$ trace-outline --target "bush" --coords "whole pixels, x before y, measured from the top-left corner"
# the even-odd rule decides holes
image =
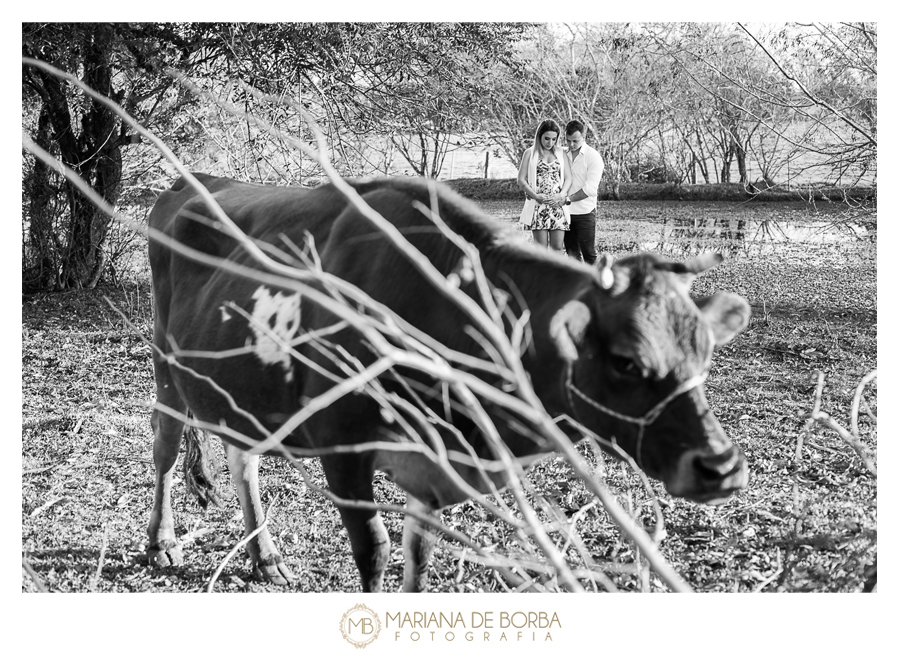
[[[484,201],[524,200],[524,193],[518,185],[516,179],[457,179],[445,181],[453,190],[465,197],[473,200]]]
[[[646,160],[628,166],[630,180],[636,183],[665,184],[675,184],[680,183],[683,178],[680,172],[667,165],[661,160]]]
[[[643,182],[623,183],[619,185],[620,200],[728,201],[745,202],[751,199],[768,202],[779,201],[826,201],[838,203],[845,201],[845,196],[856,201],[875,201],[876,189],[859,187],[845,189],[828,186],[814,186],[799,188],[777,187],[762,191],[755,192],[738,183],[684,185],[669,182],[664,184]],[[515,179],[455,179],[444,182],[463,196],[476,201],[521,201],[524,196]],[[609,197],[602,184],[597,198],[608,201]]]

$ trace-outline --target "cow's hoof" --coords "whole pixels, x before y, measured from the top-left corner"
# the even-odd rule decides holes
[[[271,583],[277,585],[286,585],[298,579],[285,564],[281,555],[276,554],[260,561],[254,565],[253,572],[254,578],[260,581]]]
[[[169,540],[160,541],[158,546],[152,546],[147,549],[147,561],[150,566],[156,568],[163,568],[183,565],[184,559],[181,547],[175,541]]]

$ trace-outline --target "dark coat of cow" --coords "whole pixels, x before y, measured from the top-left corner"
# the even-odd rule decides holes
[[[507,294],[508,318],[529,312],[530,339],[521,359],[538,397],[551,416],[566,414],[597,435],[612,439],[674,495],[700,502],[718,503],[748,483],[745,458],[726,436],[706,403],[702,385],[714,350],[746,326],[750,309],[742,298],[723,292],[694,302],[687,293],[693,276],[719,258],[673,263],[645,253],[613,263],[603,258],[598,269],[526,244],[450,189],[417,179],[348,181],[368,204],[390,222],[445,276],[459,272],[464,255],[421,210],[435,205],[444,223],[478,249],[487,280]],[[174,531],[170,492],[175,461],[188,416],[229,428],[221,432],[249,534],[265,520],[256,483],[258,458],[239,449],[242,435],[260,441],[303,405],[333,387],[336,363],[309,339],[296,347],[300,360],[277,347],[272,334],[289,341],[322,330],[327,344],[366,365],[374,361],[371,349],[355,329],[340,326],[332,312],[300,295],[188,258],[152,240],[150,250],[156,313],[154,335],[158,406],[153,413],[156,496],[149,527],[150,563],[163,566],[182,562]],[[226,214],[256,243],[273,245],[286,254],[314,243],[324,271],[354,285],[441,344],[460,353],[485,357],[484,347],[465,330],[468,318],[413,267],[408,259],[331,184],[311,189],[263,186],[197,174]],[[373,501],[373,470],[382,470],[410,495],[409,504],[431,511],[467,498],[467,494],[425,457],[416,453],[375,450],[356,454],[335,454],[321,458],[330,489],[343,499]],[[260,270],[244,247],[216,226],[215,216],[192,186],[182,179],[161,195],[149,218],[150,226],[189,248]],[[398,439],[398,424],[369,396],[348,394],[310,417],[284,440],[286,447],[315,448]],[[365,590],[379,590],[389,551],[387,533],[375,510],[339,507]],[[471,419],[457,407],[446,410],[439,386],[417,373],[404,373],[437,395],[418,395],[458,430],[440,433],[448,449],[463,452],[462,436],[482,458],[493,456]],[[404,534],[405,590],[423,589],[431,543],[408,516]],[[292,578],[265,528],[247,546],[259,576],[280,583]],[[547,452],[519,422],[487,405],[502,438],[515,456]],[[479,491],[487,489],[473,468],[459,467],[460,475]],[[386,388],[402,396],[410,392],[389,376],[383,376]],[[477,300],[474,284],[461,277],[462,290]]]

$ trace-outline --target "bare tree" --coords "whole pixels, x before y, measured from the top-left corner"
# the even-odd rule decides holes
[[[877,41],[875,24],[791,24],[778,29],[744,25],[681,25],[656,27],[652,32],[658,46],[680,65],[695,86],[711,97],[717,109],[715,135],[722,164],[723,183],[728,177],[730,157],[737,160],[742,182],[747,183],[745,158],[748,152],[756,155],[763,178],[772,184],[776,171],[790,165],[792,178],[802,173],[839,185],[853,185],[863,181],[875,182],[876,124],[875,98]]]
[[[569,24],[555,28],[545,26],[536,32],[536,36],[522,52],[526,74],[520,80],[508,81],[495,95],[494,118],[502,128],[502,144],[510,159],[516,162],[528,141],[529,134],[541,119],[554,118],[564,125],[568,119],[577,118],[585,124],[587,138],[601,151],[606,162],[612,195],[618,197],[618,184],[629,177],[628,163],[638,161],[651,136],[669,121],[669,113],[662,100],[672,82],[672,67],[646,48],[647,37],[632,26],[623,24]]]

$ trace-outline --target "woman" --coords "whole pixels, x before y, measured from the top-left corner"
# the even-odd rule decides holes
[[[555,121],[548,119],[539,125],[535,134],[534,144],[525,151],[519,168],[518,183],[528,197],[519,220],[527,228],[531,228],[535,243],[559,251],[563,250],[564,234],[570,227],[569,210],[565,202],[572,179],[568,162],[561,148],[556,147],[561,130]]]

